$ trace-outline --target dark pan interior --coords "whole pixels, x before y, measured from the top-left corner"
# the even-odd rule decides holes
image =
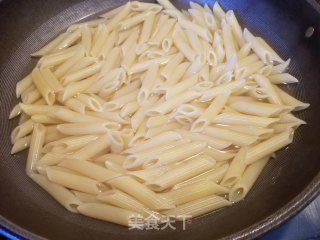
[[[308,125],[300,127],[296,132],[293,144],[278,153],[276,159],[269,162],[253,189],[244,201],[220,211],[196,218],[186,231],[179,230],[145,231],[130,231],[123,227],[70,213],[63,208],[27,177],[24,171],[25,166],[26,152],[11,156],[9,136],[17,121],[7,121],[10,110],[17,102],[14,92],[16,82],[26,75],[36,63],[28,55],[39,48],[71,24],[124,3],[124,0],[89,0],[85,1],[75,0],[59,0],[51,1],[29,0],[20,1],[14,0],[4,0],[0,5],[0,70],[1,90],[0,99],[1,104],[0,190],[0,223],[7,228],[26,237],[57,239],[166,239],[206,239],[229,238],[238,239],[258,236],[291,216],[301,209],[319,193],[320,183],[320,146],[320,108],[320,9],[315,0],[281,0],[220,0],[224,9],[234,9],[241,22],[255,33],[265,38],[285,58],[292,58],[291,73],[302,80],[299,84],[287,86],[286,90],[304,101],[311,103],[311,107],[305,111],[298,113],[297,116],[307,121]],[[305,38],[305,31],[310,26],[316,30],[312,38]],[[186,7],[188,1],[172,1],[177,7]],[[207,3],[211,6],[213,1],[195,1],[203,4]]]

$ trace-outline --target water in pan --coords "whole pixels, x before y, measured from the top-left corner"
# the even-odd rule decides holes
[[[312,63],[312,56],[307,40],[302,40],[304,28],[285,14],[282,15],[282,7],[276,8],[275,1],[221,1],[224,8],[233,9],[240,18],[241,22],[255,33],[262,36],[286,58],[290,56],[293,60],[290,72],[303,81],[297,86],[288,89],[292,94],[312,104],[311,109],[298,115],[310,124],[297,130],[294,143],[286,150],[279,153],[276,159],[270,162],[251,193],[247,196],[246,200],[229,208],[196,219],[188,231],[167,230],[147,233],[137,231],[133,232],[124,231],[122,227],[75,215],[65,211],[42,190],[26,177],[24,170],[26,156],[22,153],[12,157],[9,155],[10,149],[9,136],[10,132],[17,123],[15,121],[7,122],[7,117],[11,107],[15,104],[14,90],[15,83],[31,70],[34,64],[29,55],[68,26],[73,23],[124,3],[125,1],[115,1],[95,0],[78,3],[64,10],[50,19],[43,20],[41,25],[32,34],[25,32],[27,37],[16,51],[10,56],[1,70],[0,75],[2,87],[1,92],[1,129],[3,145],[1,149],[1,191],[6,190],[6,194],[0,203],[1,214],[5,217],[23,227],[40,235],[52,238],[64,237],[70,239],[76,238],[89,239],[94,232],[94,238],[104,237],[112,239],[124,237],[128,239],[149,238],[156,239],[169,238],[197,239],[198,233],[202,232],[202,239],[223,237],[241,230],[263,219],[280,208],[300,192],[311,180],[319,168],[319,164],[314,163],[317,150],[314,146],[313,136],[319,133],[319,128],[312,128],[320,117],[313,110],[319,101],[318,93],[320,88],[314,74],[319,70],[308,68]],[[178,6],[187,7],[186,1],[172,1]],[[211,5],[210,1],[197,1],[202,4],[207,3]],[[9,203],[14,207],[10,209],[4,206]],[[25,209],[28,209],[29,214],[25,214]],[[295,46],[296,51],[292,51]]]

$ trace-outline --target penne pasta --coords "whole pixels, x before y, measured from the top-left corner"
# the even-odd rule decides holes
[[[292,142],[293,138],[293,133],[291,129],[289,130],[279,134],[277,134],[270,138],[254,146],[248,150],[247,155],[245,161],[247,164],[251,164],[258,160],[267,156],[277,151]]]
[[[220,194],[225,194],[229,192],[229,189],[225,187],[219,185],[211,181],[199,181],[183,187],[164,193],[160,194],[160,196],[172,202],[173,204],[178,205],[184,204],[195,200],[215,194],[219,195]]]
[[[270,157],[266,157],[248,166],[241,177],[236,183],[230,190],[229,197],[229,201],[232,202],[237,202],[241,200],[246,196],[263,169],[267,163]]]
[[[33,181],[34,181],[50,194],[50,195],[64,207],[68,210],[72,212],[77,213],[78,212],[77,207],[82,204],[81,203],[77,197],[69,190],[66,188],[54,183],[50,182],[45,176],[41,176],[40,174],[32,174],[31,177]]]
[[[49,180],[54,183],[61,185],[70,189],[76,190],[87,193],[92,194],[97,194],[101,192],[105,191],[109,188],[107,186],[99,182],[83,176],[72,173],[63,169],[64,168],[50,166],[46,168],[47,175]]]
[[[36,173],[35,165],[37,161],[41,158],[42,154],[42,148],[44,143],[45,133],[46,130],[44,126],[40,124],[35,124],[33,132],[31,137],[30,144],[30,148],[28,154],[26,165],[26,172],[28,176],[30,176],[35,173]]]
[[[184,145],[179,145],[177,146],[164,151],[157,156],[152,157],[145,160],[143,164],[144,168],[151,168],[163,165],[165,165],[180,161],[196,155],[202,151],[207,145],[205,142],[195,141],[196,142],[191,142]]]
[[[130,218],[138,217],[140,216],[138,213],[109,205],[104,204],[100,203],[84,203],[77,207],[78,212],[81,214],[101,220],[107,221],[126,226],[130,223]]]
[[[196,217],[205,213],[208,212],[224,207],[231,205],[231,202],[230,202],[224,198],[215,195],[211,195],[211,196],[206,197],[187,203],[181,205],[175,208],[175,209],[163,211],[167,215],[180,216],[184,215],[182,216]],[[179,216],[178,219],[179,221]]]
[[[118,177],[110,180],[108,183],[115,187],[132,196],[148,207],[153,210],[168,209],[174,208],[174,205],[160,198],[152,191],[144,185],[140,183],[132,178],[128,176],[121,176],[123,177]],[[130,187],[132,188],[127,188],[128,185],[132,186]]]
[[[214,167],[215,161],[205,156],[199,156],[199,157],[181,164],[174,168],[169,172],[165,173],[162,175],[150,181],[146,181],[146,186],[155,191],[161,191],[178,183],[193,177],[202,173]]]
[[[209,127],[206,127],[204,131],[205,131],[207,135],[222,139],[222,140],[231,141],[234,145],[241,146],[246,146],[255,143],[258,139],[258,137],[250,135],[248,135],[240,133],[230,130],[220,128],[211,126],[207,126]]]
[[[264,39],[255,36],[246,28],[242,28],[233,10],[224,11],[217,1],[212,8],[192,1],[188,10],[177,9],[170,0],[157,0],[157,3],[132,1],[100,15],[100,18],[73,24],[68,29],[31,56],[40,57],[34,69],[16,84],[16,96],[21,101],[10,111],[9,120],[20,115],[19,124],[11,131],[12,155],[28,148],[26,173],[64,207],[72,212],[130,227],[135,219],[145,228],[149,218],[157,224],[167,217],[183,221],[238,202],[248,194],[270,157],[293,141],[293,131],[306,122],[294,116],[291,112],[306,109],[310,104],[300,101],[276,85],[298,83],[298,79],[287,71],[291,60],[284,61],[281,57]]]

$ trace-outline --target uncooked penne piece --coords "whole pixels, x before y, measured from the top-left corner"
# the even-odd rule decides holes
[[[283,103],[278,93],[275,89],[275,86],[272,85],[269,79],[262,75],[258,75],[256,74],[252,76],[254,80],[258,83],[260,87],[267,89],[269,91],[269,95],[268,99],[270,103],[278,104],[279,105],[283,105]]]
[[[237,80],[214,87],[206,91],[204,91],[199,99],[201,101],[208,101],[212,99],[218,95],[219,94],[226,91],[227,90],[231,90],[229,91],[234,92],[241,89],[243,87],[244,87],[246,81],[243,79],[239,79],[241,80]]]
[[[168,209],[174,208],[176,206],[158,197],[157,194],[150,190],[149,188],[135,180],[131,177],[127,176],[122,176],[109,180],[108,183],[109,184],[119,189],[135,198],[148,207],[153,210]],[[129,184],[130,188],[127,187]]]
[[[33,115],[32,117],[31,115],[31,120],[36,123],[49,124],[57,124],[62,123],[62,121],[58,119],[52,118],[46,115]]]
[[[26,89],[32,85],[32,78],[30,73],[29,75],[28,75],[21,80],[16,84],[16,96],[17,98],[21,96],[21,95]]]
[[[113,206],[121,207],[119,208],[130,210],[138,213],[145,217],[151,216],[149,215],[156,213],[152,211],[145,206],[134,198],[127,194],[123,192],[116,189],[114,189],[106,192],[97,196],[97,199],[105,203],[115,205]]]
[[[172,190],[168,192],[162,193],[160,193],[160,196],[171,201],[174,205],[179,205],[196,200],[200,198],[206,197],[210,195],[216,194],[217,195],[221,194],[225,194],[229,192],[229,189],[225,187],[219,185],[211,181],[207,181],[205,180],[203,181],[199,181],[178,189]]]
[[[274,84],[285,84],[296,83],[299,81],[296,78],[288,73],[280,73],[282,74],[278,74],[270,75],[269,77],[270,81]]]
[[[222,35],[225,48],[226,56],[227,60],[229,60],[232,56],[232,55],[237,53],[237,51],[235,45],[234,39],[232,33],[232,31],[230,25],[226,24],[225,24],[222,29]]]
[[[170,171],[152,180],[146,182],[145,184],[151,189],[155,191],[161,191],[178,183],[193,177],[202,173],[214,167],[215,161],[210,158],[207,156],[201,156],[200,154],[200,156],[193,159],[189,161],[182,163],[178,165]]]
[[[49,112],[49,116],[59,119],[63,121],[73,123],[92,122],[101,122],[101,119],[96,117],[85,115],[83,115],[77,112],[75,112],[65,108],[57,108]]]
[[[187,59],[191,62],[193,62],[195,58],[196,54],[195,53],[191,47],[185,39],[184,39],[182,34],[183,34],[182,30],[180,29],[175,28],[173,32],[172,38],[174,44]]]
[[[245,161],[247,164],[251,164],[258,160],[267,156],[275,152],[284,147],[292,142],[293,138],[293,133],[291,129],[289,130],[279,134],[277,134],[266,140],[254,146],[248,150],[247,155]]]
[[[156,80],[159,76],[159,66],[156,64],[152,64],[154,65],[151,65],[145,76],[141,79],[142,83],[142,85],[138,93],[137,100],[138,104],[142,104],[148,99],[152,89],[154,85]]]
[[[49,86],[53,89],[55,93],[58,92],[60,92],[63,88],[61,84],[58,80],[54,73],[48,68],[44,68],[40,69],[41,74],[43,78]]]
[[[102,163],[108,162],[112,162],[117,163],[121,165],[125,160],[126,156],[124,155],[109,153],[107,154],[105,154],[98,157],[94,159],[93,158],[93,162]]]
[[[173,28],[176,23],[176,20],[174,19],[170,19],[166,20],[156,33],[148,42],[148,44],[153,45],[159,46],[162,42],[165,37],[171,32]]]
[[[84,50],[86,56],[90,56],[90,54],[92,46],[92,34],[90,28],[86,25],[82,28],[81,37],[81,42],[83,46]]]
[[[26,172],[28,176],[30,176],[35,173],[36,173],[35,165],[37,161],[41,158],[42,154],[42,149],[44,142],[45,134],[46,130],[44,126],[41,124],[35,124],[32,135],[27,159],[26,168]]]
[[[178,123],[174,122],[169,122],[169,123],[163,126],[147,129],[149,130],[147,131],[145,137],[147,138],[151,138],[158,135],[163,132],[168,131],[175,130],[179,127],[181,126]]]
[[[99,15],[100,18],[109,19],[113,17],[123,9],[124,5],[117,7],[111,10],[106,12],[101,15]]]
[[[272,73],[275,74],[279,74],[283,73],[286,69],[287,71],[288,66],[290,65],[291,59],[288,59],[288,60],[275,66],[273,66]]]
[[[103,59],[117,59],[113,56],[118,53],[120,49],[115,47],[117,35],[115,31],[112,31],[109,35],[104,44],[102,47],[102,49],[99,54],[99,57]],[[108,65],[111,66],[104,71],[106,71],[110,70],[112,65],[110,64]],[[114,62],[110,62],[114,65],[115,65],[115,60]],[[104,65],[103,69],[107,68]],[[107,62],[106,63],[107,65]]]
[[[234,13],[235,12],[231,10],[226,13],[226,20],[228,24],[229,24],[232,29],[232,32],[236,40],[239,47],[243,47],[245,44],[245,40],[243,36],[243,32]]]
[[[112,153],[121,153],[124,149],[126,144],[124,140],[121,135],[121,133],[117,132],[113,131],[115,132],[108,132],[107,134],[110,140],[111,145],[110,149]]]
[[[31,56],[36,57],[38,57],[46,55],[50,53],[55,49],[56,49],[59,44],[68,36],[71,34],[66,32],[59,35],[39,50],[31,54]]]
[[[267,138],[271,136],[274,132],[274,130],[270,128],[266,128],[253,126],[243,126],[231,125],[227,126],[221,125],[218,127],[223,128],[230,129],[230,130],[246,134],[250,135],[257,136],[261,139],[262,138]]]
[[[287,108],[282,105],[272,104],[260,102],[250,101],[243,101],[239,100],[229,104],[229,106],[236,110],[237,111],[246,114],[264,117],[272,117],[277,116],[287,110]]]
[[[222,197],[220,197],[216,195],[212,195],[207,197],[206,197],[187,203],[181,205],[171,210],[167,210],[163,212],[167,215],[178,216],[177,219],[178,221],[180,216],[188,216],[188,218],[195,217],[214,210],[231,205],[231,202]],[[184,219],[180,219],[181,221]]]
[[[55,76],[59,79],[61,79],[68,71],[72,67],[79,62],[80,59],[83,59],[84,55],[84,49],[80,49],[80,51],[78,51],[71,57],[62,64],[59,66],[57,68],[54,72]]]
[[[172,110],[177,107],[181,104],[189,102],[199,97],[201,94],[197,92],[193,91],[186,91],[186,92],[176,95],[175,97],[150,109],[148,110],[147,110],[146,114],[149,116],[157,116],[161,114],[166,114]]]
[[[233,131],[226,129],[219,128],[217,127],[210,126],[206,127],[204,131],[205,131],[207,135],[222,139],[222,140],[231,141],[234,145],[241,146],[246,146],[252,144],[258,140],[258,137],[250,135],[248,135]]]
[[[145,102],[143,106],[141,106],[137,112],[131,117],[131,126],[135,133],[137,131],[139,127],[146,117],[145,115],[145,111],[147,110],[157,102],[158,98],[158,96],[152,96]]]
[[[143,167],[146,168],[152,168],[156,167],[160,165],[165,165],[181,161],[200,153],[206,146],[207,148],[207,142],[195,141],[193,142],[187,143],[184,145],[179,145],[177,146],[164,151],[157,156],[154,156],[149,158],[144,161]]]
[[[35,68],[32,72],[32,78],[33,82],[42,96],[45,100],[48,105],[53,105],[55,101],[56,97],[55,96],[54,91],[47,83],[43,78],[43,77],[39,69],[37,68]]]
[[[140,107],[140,105],[135,101],[131,102],[130,102],[126,104],[121,108],[119,116],[120,115],[122,117],[126,117],[130,116],[136,112]]]
[[[223,20],[221,19],[225,18],[226,14],[218,2],[215,2],[213,6],[213,10],[214,16],[218,18],[219,20]]]
[[[41,98],[41,94],[40,93],[37,89],[32,86],[32,87],[30,90],[29,88],[24,92],[22,93],[21,98],[22,102],[25,104],[32,104],[37,101],[37,100]]]
[[[198,83],[199,75],[197,74],[192,74],[192,75],[182,81],[178,83],[173,86],[167,86],[169,87],[163,89],[166,93],[165,98],[166,96],[166,100],[168,100],[172,99],[183,92],[187,91],[189,89]]]
[[[203,181],[212,181],[216,183],[219,183],[224,176],[226,172],[229,167],[229,164],[227,163],[215,168],[215,167],[201,174],[191,178],[187,180],[177,184],[172,188],[174,189],[178,189],[182,187],[187,186],[196,182]]]
[[[99,101],[92,97],[81,93],[76,96],[76,99],[83,103],[90,109],[93,111],[100,112],[104,111],[103,110],[102,106]]]
[[[135,64],[129,69],[128,74],[131,75],[137,73],[143,72],[147,70],[152,64],[158,64],[162,65],[168,63],[172,57],[175,55],[167,55],[169,56],[165,56],[158,58],[149,60],[141,62]]]
[[[132,92],[123,96],[113,99],[110,101],[105,103],[103,107],[105,111],[112,111],[110,112],[117,110],[121,108],[126,104],[135,100],[136,98],[137,100],[138,90],[136,90]]]
[[[95,64],[81,70],[77,72],[65,75],[62,79],[63,84],[66,85],[67,85],[72,82],[76,82],[87,78],[97,73],[101,68],[103,63],[99,62]]]
[[[56,165],[63,161],[67,159],[73,158],[77,159],[70,154],[62,153],[58,153],[50,152],[45,154],[39,159],[40,160],[36,163],[39,164],[51,166]]]
[[[58,153],[70,153],[83,147],[90,142],[95,140],[99,137],[96,135],[85,135],[81,136],[76,136],[66,137],[49,143],[44,146],[42,151],[45,153],[51,153],[49,152]]]
[[[97,74],[94,75],[84,80],[76,82],[71,83],[66,86],[62,92],[61,100],[64,101],[65,101],[79,93],[86,91],[95,81],[96,83],[97,76],[98,78]]]
[[[76,29],[75,31],[70,34],[65,38],[63,40],[57,47],[57,49],[61,50],[67,48],[72,45],[80,38],[81,34],[81,29]]]
[[[265,64],[273,64],[274,61],[281,63],[285,62],[272,50],[271,52],[269,48],[266,48],[265,44],[262,43],[259,39],[254,36],[245,28],[243,32],[244,40],[245,38],[246,42],[251,42],[253,51],[254,51]]]
[[[84,203],[77,207],[78,212],[86,216],[106,221],[111,222],[125,226],[129,225],[130,221],[135,221],[130,219],[132,218],[136,219],[142,216],[138,213],[121,208],[108,205],[100,203]]]
[[[247,166],[246,162],[245,161],[247,154],[248,148],[246,147],[244,147],[240,149],[231,162],[227,172],[221,182],[221,185],[226,186],[233,186],[240,178],[245,170]]]
[[[205,40],[212,43],[213,37],[209,30],[198,25],[182,17],[179,17],[178,20],[178,22],[182,28],[191,30]]]
[[[18,139],[26,136],[31,133],[34,127],[34,122],[30,119],[19,125],[11,132],[11,137],[10,135],[11,141],[11,143],[15,143]]]
[[[119,22],[118,26],[121,30],[124,29],[126,30],[141,23],[145,21],[151,12],[147,11],[141,13],[139,13],[133,16],[134,17],[127,18]]]
[[[9,115],[9,119],[12,119],[20,115],[21,115],[22,111],[21,106],[18,104],[16,104],[12,109]]]
[[[178,133],[173,131],[167,131],[169,132],[164,132],[160,134],[159,135],[147,140],[140,144],[135,145],[134,147],[129,148],[124,152],[127,153],[133,153],[142,152],[147,149],[162,145],[172,141],[182,140],[182,136]]]
[[[236,113],[223,113],[218,115],[213,119],[213,123],[227,125],[251,126],[263,127],[267,127],[279,121],[279,118],[272,118],[264,117],[252,116],[244,114]]]
[[[220,94],[219,93],[216,97],[211,103],[209,107],[202,113],[196,121],[192,124],[191,129],[192,132],[202,132],[206,126],[208,126],[222,110],[226,103],[231,93],[230,89],[225,91]]]
[[[131,11],[130,7],[131,3],[129,1],[128,3],[124,5],[116,15],[108,22],[106,26],[109,31],[111,31],[115,29],[118,25],[118,24],[121,20],[125,19],[130,12]]]
[[[45,143],[46,144],[50,142],[58,140],[63,138],[67,136],[59,132],[56,128],[57,125],[49,125],[51,126],[46,126],[46,130]]]
[[[178,65],[175,70],[172,74],[173,75],[168,75],[167,82],[166,80],[166,85],[172,86],[179,82],[183,77],[187,70],[190,66],[190,63],[186,62],[185,62]]]
[[[86,106],[84,103],[75,98],[70,98],[63,103],[72,110],[78,112],[82,114],[85,114]]]
[[[88,160],[94,157],[99,154],[107,152],[111,144],[111,143],[107,135],[106,134],[102,134],[97,140],[91,142],[86,145],[81,149],[77,151],[73,154],[73,156],[81,159]]]
[[[98,194],[101,192],[108,190],[107,186],[97,181],[90,178],[79,175],[63,169],[64,168],[48,166],[46,169],[47,175],[49,180],[54,183],[61,185],[70,189],[76,190],[87,193],[92,194]]]
[[[120,174],[111,171],[94,163],[88,161],[77,159],[68,159],[59,163],[58,166],[77,172],[87,177],[95,180],[101,182],[105,182],[113,178],[120,176]]]
[[[13,145],[12,149],[11,150],[11,154],[15,154],[16,153],[24,150],[30,146],[31,140],[31,136],[29,136],[31,135],[27,136],[17,139]]]
[[[179,132],[178,133],[182,134],[183,137],[191,139],[193,141],[200,141],[207,142],[207,145],[214,148],[221,150],[226,148],[232,145],[232,143],[231,141],[227,141],[212,137],[213,136],[209,136],[203,133],[195,133],[180,129],[175,131]]]
[[[141,11],[151,11],[153,13],[158,13],[163,8],[160,5],[152,3],[148,3],[136,1],[132,1],[134,2],[131,2],[131,10],[140,12]]]
[[[243,174],[233,187],[231,189],[229,193],[229,201],[234,203],[239,201],[243,199],[248,193],[257,179],[263,169],[267,163],[270,157],[266,157],[262,159],[253,163],[247,167]]]
[[[305,103],[293,97],[278,87],[277,86],[273,86],[273,88],[281,100],[285,105],[294,107],[293,111],[298,111],[303,110],[309,107],[310,105],[309,103]]]
[[[161,75],[165,77],[166,79],[170,79],[170,76],[176,71],[179,64],[183,61],[184,57],[184,55],[179,52],[168,62],[161,72]]]
[[[219,150],[212,147],[209,147],[205,149],[203,153],[206,155],[210,156],[218,162],[221,161],[225,161],[229,160],[235,156],[235,153],[231,153],[227,151],[219,151]]]
[[[63,63],[75,54],[75,53],[81,48],[78,45],[65,49],[56,53],[48,55],[46,55],[40,59],[37,65],[38,67],[43,68],[50,67],[54,67],[58,66]]]
[[[96,31],[96,38],[94,37],[92,42],[91,53],[90,51],[91,56],[96,57],[98,57],[99,56],[101,51],[104,46],[105,42],[106,42],[108,37],[110,33],[109,28],[108,30],[105,24],[99,24]]]
[[[82,202],[80,203],[101,203],[101,201],[99,201],[96,197],[96,195],[80,192],[81,191],[79,191],[74,190],[70,191]]]
[[[50,194],[50,195],[64,207],[68,210],[72,212],[77,213],[78,212],[77,207],[82,204],[79,200],[71,191],[64,187],[60,185],[50,182],[47,177],[43,176],[39,174],[32,174],[31,177],[33,181],[34,181]]]

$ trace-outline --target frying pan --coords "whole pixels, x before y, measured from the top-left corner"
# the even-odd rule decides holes
[[[311,107],[296,115],[309,123],[296,131],[294,141],[290,146],[278,153],[276,159],[270,161],[259,178],[253,189],[244,201],[222,210],[193,219],[192,223],[184,231],[178,223],[176,231],[169,228],[163,230],[135,231],[113,224],[92,219],[68,212],[57,203],[45,192],[28,178],[25,173],[26,152],[11,156],[9,138],[11,130],[16,126],[17,120],[7,121],[10,110],[17,102],[14,95],[15,84],[34,67],[35,61],[28,56],[65,29],[72,23],[93,17],[97,14],[125,3],[125,0],[58,0],[52,1],[30,0],[19,1],[15,0],[4,0],[0,5],[0,70],[1,90],[0,99],[1,106],[0,187],[0,224],[5,228],[25,238],[40,239],[46,238],[51,239],[182,239],[241,239],[257,237],[291,217],[308,204],[320,191],[320,146],[320,107],[320,8],[316,0],[240,0],[221,0],[221,5],[226,9],[234,9],[242,24],[265,39],[285,58],[292,58],[292,63],[289,71],[302,81],[298,84],[285,87],[286,91],[304,101],[311,103]],[[189,1],[178,0],[172,1],[178,8],[186,8]],[[315,33],[307,39],[304,32],[311,26]],[[200,1],[194,1],[212,6],[213,1]]]

